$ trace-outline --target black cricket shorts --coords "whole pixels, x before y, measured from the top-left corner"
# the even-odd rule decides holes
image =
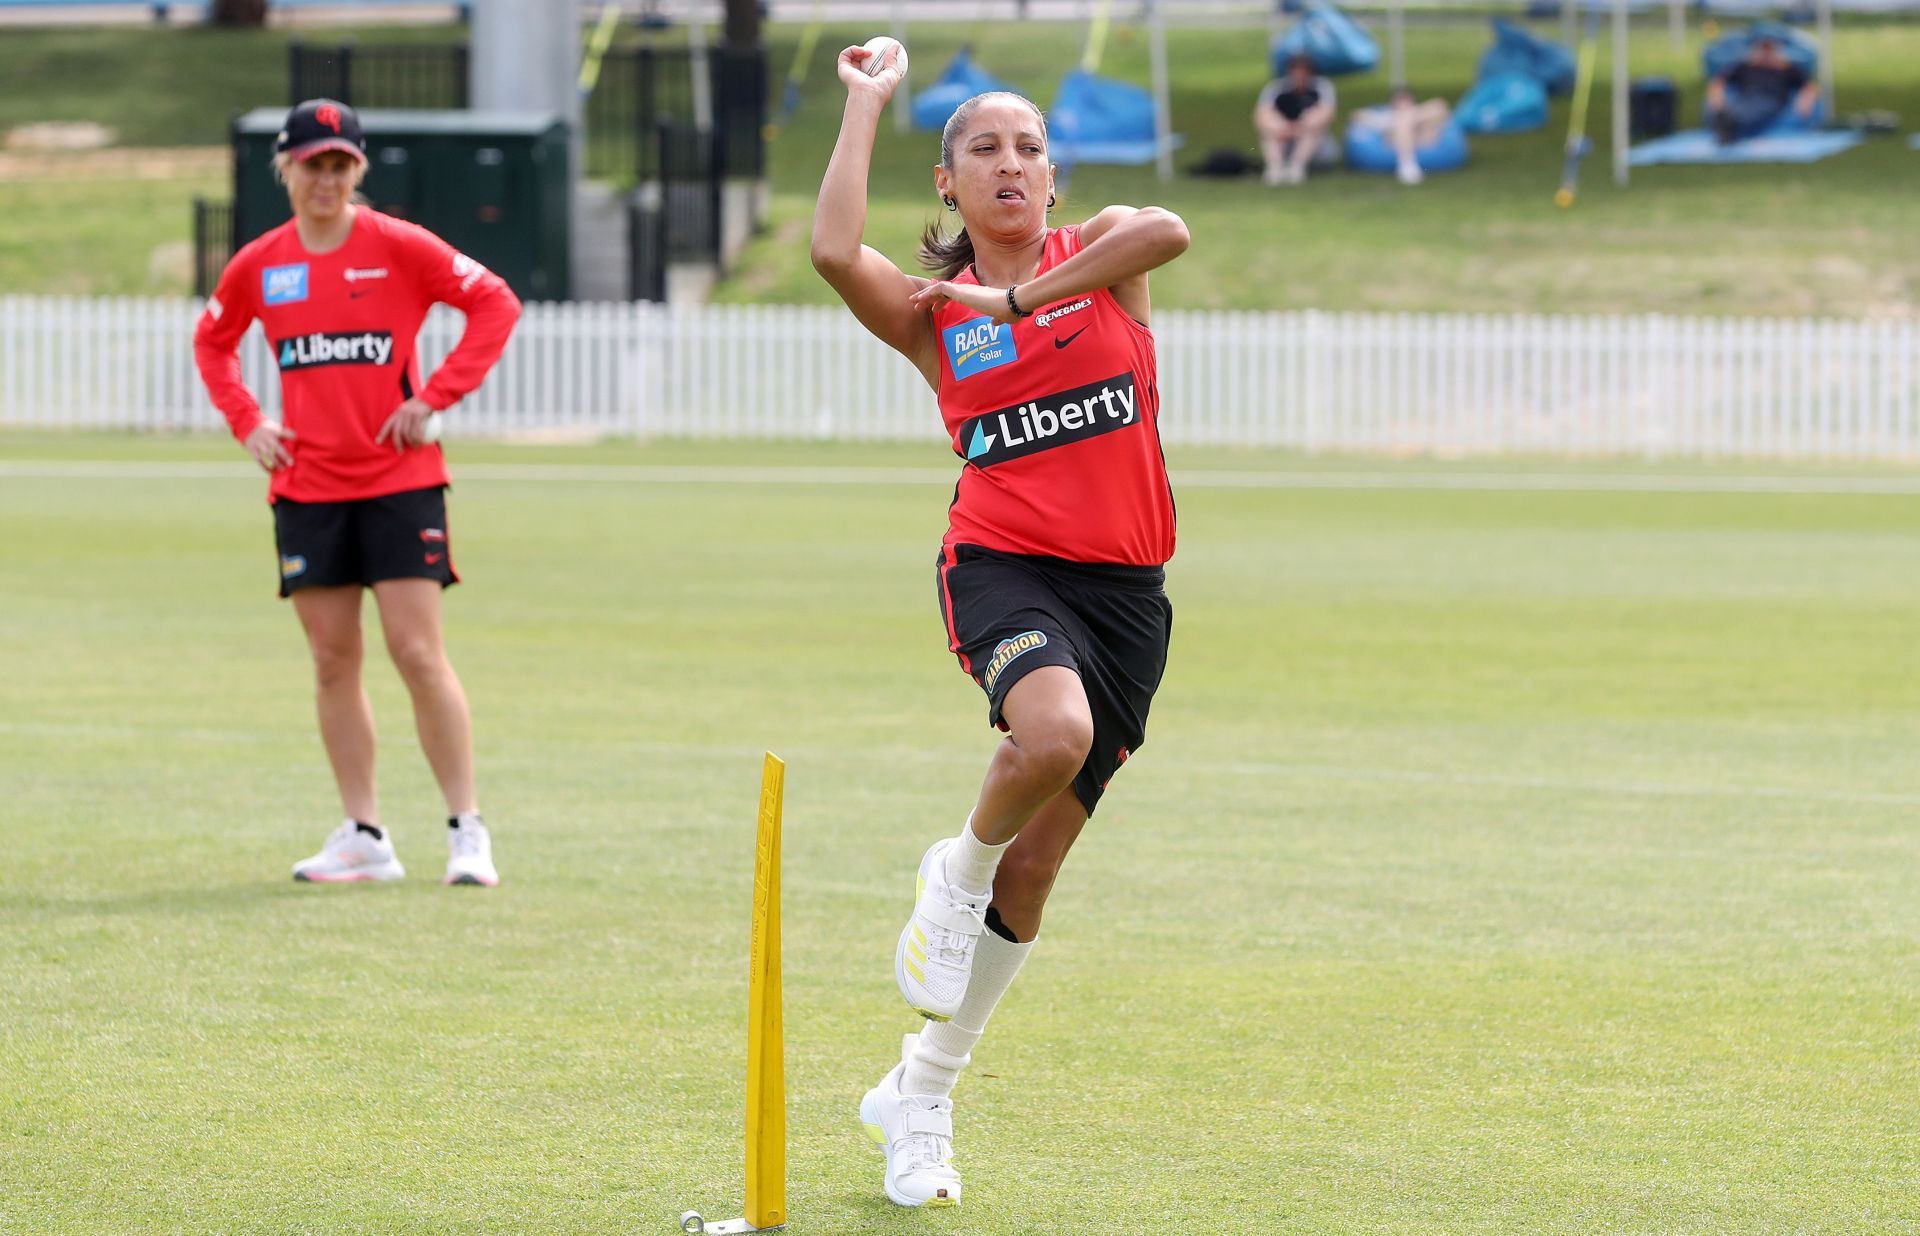
[[[961,544],[941,552],[936,584],[951,646],[963,667],[989,697],[989,723],[1007,729],[1002,710],[1007,693],[1023,676],[1042,666],[1061,665],[1077,672],[1089,702],[1094,734],[1087,759],[1071,787],[1091,815],[1116,769],[1144,743],[1147,713],[1166,666],[1173,617],[1162,567],[1078,563],[1062,559],[1007,553]]]
[[[280,571],[280,594],[283,598],[304,587],[365,585],[396,578],[428,578],[445,587],[457,582],[448,536],[444,487],[436,486],[365,499],[339,502],[298,502],[281,497],[273,506]]]

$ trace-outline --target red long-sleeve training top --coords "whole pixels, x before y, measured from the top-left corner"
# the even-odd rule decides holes
[[[503,280],[425,229],[361,206],[345,244],[323,255],[308,252],[291,220],[245,246],[229,262],[195,329],[195,362],[216,406],[242,442],[262,419],[258,402],[242,381],[237,347],[252,321],[260,319],[279,366],[292,464],[273,471],[268,499],[322,502],[358,500],[449,483],[443,455],[437,444],[396,452],[390,443],[375,443],[375,433],[402,402],[416,395],[432,408],[445,410],[475,388],[498,359],[519,315],[520,303]],[[416,336],[429,309],[436,301],[453,305],[468,317],[462,339],[422,386]]]

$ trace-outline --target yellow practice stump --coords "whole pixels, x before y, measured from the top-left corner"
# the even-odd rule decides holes
[[[725,1236],[784,1228],[786,1221],[786,1120],[780,912],[781,821],[785,764],[770,752],[765,755],[758,821],[753,892],[749,982],[745,1162],[745,1217],[710,1225],[695,1211],[681,1215],[681,1230],[686,1233]]]

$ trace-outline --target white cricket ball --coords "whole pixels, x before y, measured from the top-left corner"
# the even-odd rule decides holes
[[[880,35],[869,40],[862,46],[872,54],[863,62],[865,70],[869,76],[877,76],[887,64],[887,53],[893,49],[893,63],[904,77],[908,69],[908,54],[903,44],[890,36]]]
[[[435,411],[422,421],[418,433],[420,442],[424,444],[434,443],[440,440],[443,428],[443,415]]]

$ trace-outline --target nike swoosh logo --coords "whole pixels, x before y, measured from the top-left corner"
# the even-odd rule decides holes
[[[1090,324],[1083,326],[1071,335],[1061,338],[1055,338],[1054,343],[1055,349],[1062,349],[1069,345],[1089,328]]]
[[[430,565],[436,564],[445,556],[442,554],[426,554],[425,559],[426,563]]]

